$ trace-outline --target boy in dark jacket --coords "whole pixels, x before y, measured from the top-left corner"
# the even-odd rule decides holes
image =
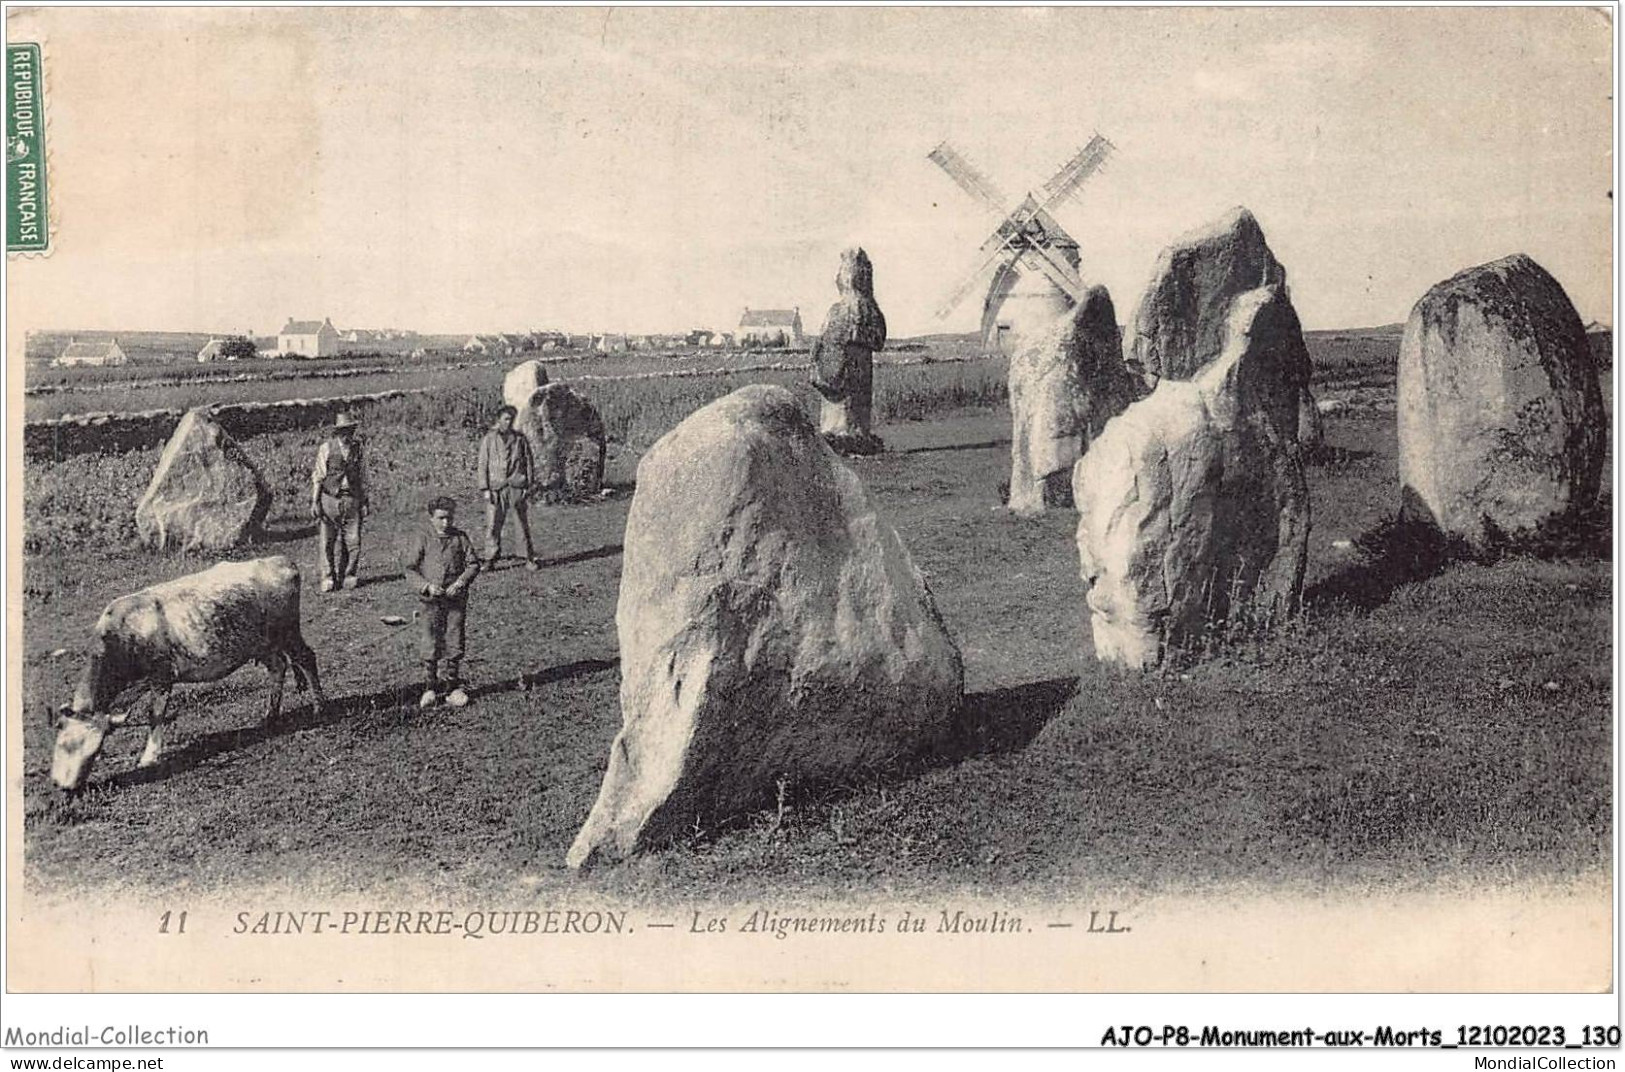
[[[415,534],[402,552],[403,571],[422,601],[421,655],[426,668],[426,683],[419,708],[431,708],[443,694],[447,706],[462,708],[470,700],[461,683],[460,666],[465,650],[464,628],[468,589],[479,570],[479,559],[468,536],[454,525],[456,502],[448,497],[437,497],[428,503],[429,525]]]

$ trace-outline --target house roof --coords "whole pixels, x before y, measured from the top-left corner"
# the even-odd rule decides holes
[[[742,315],[739,327],[790,327],[799,319],[799,309],[762,309],[754,310],[747,308]]]
[[[98,342],[71,342],[62,352],[61,358],[93,359],[111,357],[123,352],[114,340]]]
[[[279,334],[286,335],[294,335],[317,334],[324,326],[328,326],[325,321],[296,321],[291,319],[282,329]]]
[[[217,338],[212,338],[199,350],[199,356],[207,354],[215,354],[221,352],[222,348],[222,341]]]

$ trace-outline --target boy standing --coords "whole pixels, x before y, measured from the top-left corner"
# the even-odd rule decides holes
[[[493,425],[479,443],[476,482],[486,501],[485,563],[492,566],[501,553],[502,532],[506,516],[510,511],[516,515],[525,545],[526,568],[533,572],[539,569],[534,549],[528,514],[528,497],[533,475],[533,460],[527,436],[513,430],[517,412],[512,406],[506,405],[499,409]]]
[[[323,592],[331,592],[340,583],[344,589],[354,589],[358,582],[361,522],[368,508],[364,477],[361,446],[355,437],[356,421],[348,412],[340,412],[335,419],[332,436],[319,446],[311,476],[311,515],[319,524],[319,562],[322,575],[320,586]]]
[[[448,707],[461,708],[470,700],[461,683],[460,666],[465,647],[464,627],[468,588],[479,571],[479,560],[468,536],[454,525],[455,500],[439,496],[428,503],[429,525],[415,534],[402,553],[403,571],[422,601],[421,655],[426,669],[426,684],[420,700],[420,708],[431,708],[443,694]]]

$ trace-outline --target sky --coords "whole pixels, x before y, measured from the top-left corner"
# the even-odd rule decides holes
[[[893,336],[975,329],[979,291],[942,321],[934,316],[998,221],[925,158],[946,139],[1013,198],[1038,187],[1098,130],[1117,146],[1112,158],[1055,216],[1080,243],[1085,281],[1106,285],[1126,322],[1167,244],[1241,204],[1252,210],[1282,264],[1306,328],[1400,322],[1429,286],[1467,267],[1522,250],[1557,276],[1585,318],[1612,322],[1612,27],[1608,12],[1582,8],[1076,8],[828,9],[48,9],[12,13],[9,40],[45,40],[52,255],[9,262],[9,311],[13,328],[274,332],[289,317],[433,332],[562,330],[652,332],[733,326],[743,307],[799,307],[810,331],[823,322],[842,248],[864,246]]]

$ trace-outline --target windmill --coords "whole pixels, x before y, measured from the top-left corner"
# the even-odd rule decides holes
[[[936,314],[945,319],[992,269],[992,277],[983,306],[982,340],[988,351],[1007,351],[1014,341],[1006,337],[1040,329],[1081,299],[1085,290],[1080,274],[1078,245],[1050,213],[1073,196],[1090,176],[1100,169],[1115,146],[1097,132],[1037,193],[1029,192],[1012,211],[1005,196],[959,152],[944,141],[928,154],[963,191],[1004,218],[978,252],[976,267],[954,290]]]

